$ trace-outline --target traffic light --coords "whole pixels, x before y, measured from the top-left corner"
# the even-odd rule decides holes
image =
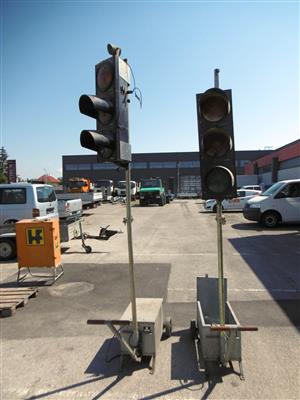
[[[96,119],[96,130],[84,130],[81,132],[80,139],[81,146],[97,152],[97,158],[98,162],[103,162],[107,161],[126,166],[131,160],[131,147],[129,141],[128,110],[128,89],[130,82],[130,76],[128,64],[120,58],[121,48],[108,44],[108,51],[112,56],[99,63],[95,66],[96,96],[92,95],[82,95],[79,100],[79,108],[81,113]]]
[[[200,155],[201,185],[202,185],[202,198],[206,200],[212,198],[220,200],[236,197],[236,179],[235,156],[232,108],[231,90],[222,90],[218,88],[211,88],[205,92],[196,95],[197,106],[198,128]]]

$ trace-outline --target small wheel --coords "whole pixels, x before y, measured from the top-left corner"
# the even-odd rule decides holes
[[[12,240],[8,238],[3,238],[5,239],[1,239],[0,244],[0,260],[5,261],[13,259],[16,257],[16,243]]]
[[[266,227],[269,228],[273,228],[277,226],[280,220],[279,214],[273,211],[269,211],[262,215],[261,220],[262,224]]]
[[[170,317],[167,317],[164,323],[165,335],[169,338],[172,334],[172,321]]]
[[[85,246],[85,252],[88,254],[92,252],[92,250],[91,246]]]
[[[191,336],[193,340],[196,340],[198,337],[198,332],[197,327],[196,320],[191,320],[190,325]]]

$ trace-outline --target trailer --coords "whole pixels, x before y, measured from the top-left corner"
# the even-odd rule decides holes
[[[56,195],[58,200],[62,199],[64,200],[77,199],[81,199],[83,208],[95,208],[102,202],[103,198],[102,192],[91,192],[83,193],[85,192],[79,193],[69,193],[65,192],[61,193],[57,192]]]

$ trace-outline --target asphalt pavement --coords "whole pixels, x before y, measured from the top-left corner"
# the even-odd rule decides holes
[[[87,255],[78,239],[65,244],[63,255],[64,275],[51,286],[45,285],[45,280],[29,278],[24,285],[39,284],[38,296],[31,299],[11,317],[1,319],[1,400],[28,399],[206,399],[300,399],[300,383],[299,309],[300,301],[300,227],[296,225],[283,226],[270,230],[245,220],[240,212],[224,213],[227,223],[223,226],[224,270],[228,285],[228,299],[241,324],[258,326],[258,332],[242,332],[242,352],[245,380],[240,380],[238,363],[234,362],[226,368],[221,368],[215,363],[208,363],[208,377],[203,368],[198,371],[195,347],[190,334],[190,320],[196,318],[196,277],[203,276],[217,277],[217,251],[215,214],[204,211],[200,200],[175,200],[166,206],[140,207],[134,203],[132,208],[135,272],[137,297],[163,298],[164,317],[171,316],[173,324],[173,336],[161,341],[154,375],[149,374],[149,358],[138,364],[128,359],[120,370],[119,345],[106,326],[87,325],[87,319],[119,319],[130,301],[126,226],[122,222],[126,214],[124,205],[104,204],[95,209],[86,211],[84,218],[84,232],[97,236],[101,225],[124,231],[107,241],[87,240],[93,251]],[[8,287],[15,284],[17,268],[15,261],[1,264],[1,287]]]

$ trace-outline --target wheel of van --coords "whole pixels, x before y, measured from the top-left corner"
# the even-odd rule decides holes
[[[16,257],[16,244],[14,241],[14,240],[7,238],[2,238],[0,242],[0,260],[5,261],[13,259]]]
[[[261,222],[264,226],[268,228],[272,228],[277,226],[280,220],[280,216],[277,212],[273,211],[269,211],[265,213],[264,213],[261,218]]]

